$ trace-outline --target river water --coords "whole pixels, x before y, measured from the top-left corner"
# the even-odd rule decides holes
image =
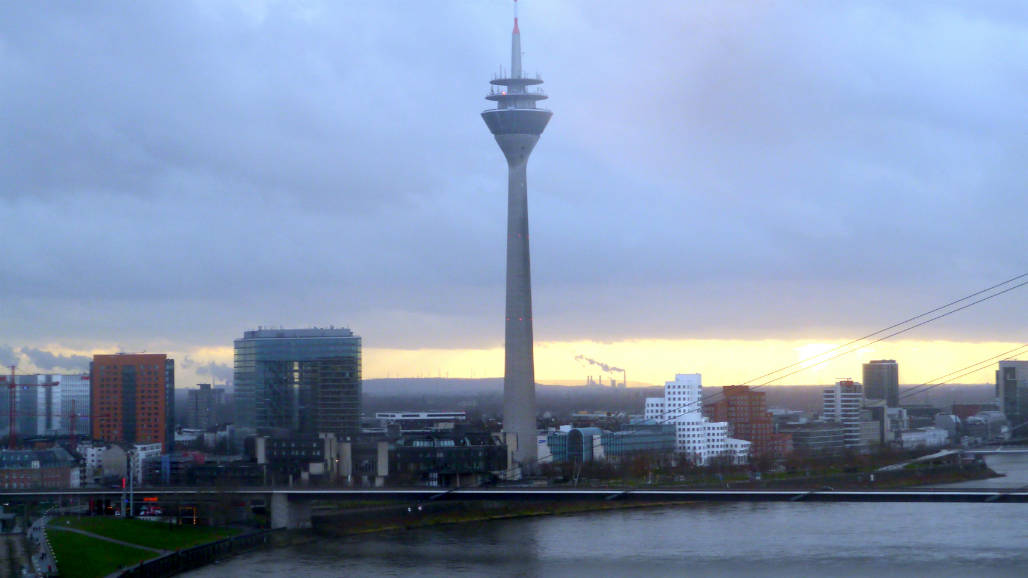
[[[614,511],[455,525],[313,541],[307,544],[255,552],[187,574],[193,577],[250,575],[289,576],[627,576],[737,575],[742,576],[1028,576],[1028,504],[804,503],[730,503]],[[1020,488],[1028,485],[1028,454],[987,457],[990,467],[1008,477],[946,486]]]

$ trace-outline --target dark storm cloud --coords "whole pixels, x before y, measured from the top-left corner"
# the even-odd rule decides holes
[[[507,2],[394,2],[258,3],[4,5],[0,10],[0,129],[8,146],[0,171],[0,211],[22,231],[6,246],[0,329],[27,342],[68,339],[225,345],[256,324],[348,324],[377,347],[498,345],[501,326],[506,180],[501,155],[478,116],[491,74],[510,57]],[[768,337],[820,332],[863,333],[1027,270],[1021,219],[1028,207],[1020,187],[1025,163],[1026,19],[1020,4],[904,6],[870,3],[771,5],[584,2],[524,2],[522,24],[526,68],[543,73],[555,115],[533,156],[529,174],[537,335],[541,339],[656,337]],[[935,331],[945,337],[1004,338],[1023,327],[1024,301],[1014,296],[956,317]]]
[[[87,371],[92,360],[90,357],[79,355],[69,355],[55,354],[51,352],[39,349],[28,347],[21,347],[20,352],[28,358],[36,368],[45,371],[57,369],[80,371]]]

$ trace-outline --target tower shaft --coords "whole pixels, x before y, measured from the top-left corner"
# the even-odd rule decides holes
[[[502,86],[506,89],[498,91],[494,88],[486,98],[497,103],[497,108],[484,111],[482,116],[504,154],[508,165],[508,204],[506,272],[505,355],[503,429],[509,443],[514,443],[513,460],[523,468],[532,469],[537,457],[537,439],[530,258],[527,195],[527,160],[552,115],[550,111],[535,107],[538,101],[547,98],[541,91],[527,88],[542,83],[541,79],[524,77],[522,73],[519,26],[516,15],[512,37],[511,78],[493,78],[491,85]]]
[[[503,420],[503,431],[517,434],[517,447],[514,453],[516,461],[526,464],[536,460],[536,413],[531,282],[526,170],[528,156],[527,152],[522,155],[508,155],[508,207],[506,275],[505,358]],[[509,148],[530,151],[538,137],[534,135],[506,135],[496,137],[505,151]]]

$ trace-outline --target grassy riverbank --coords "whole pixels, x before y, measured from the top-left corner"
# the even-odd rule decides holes
[[[160,555],[151,551],[126,546],[98,539],[85,535],[63,531],[50,531],[48,535],[51,546],[58,561],[58,569],[62,578],[93,578],[105,576],[123,568],[131,566]]]
[[[95,517],[66,517],[58,518],[51,522],[51,526],[59,525],[85,531],[112,539],[127,542],[145,547],[166,550],[177,550],[239,534],[240,530],[233,528],[216,528],[201,526],[179,525],[153,521],[97,516]]]
[[[238,534],[240,530],[233,528],[216,528],[182,525],[175,525],[158,522],[97,516],[93,517],[62,517],[51,520],[47,534],[56,559],[61,576],[86,577],[105,576],[118,570],[170,552],[213,541]]]

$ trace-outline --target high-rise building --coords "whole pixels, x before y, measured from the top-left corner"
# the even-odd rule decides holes
[[[164,453],[173,450],[174,434],[174,360],[168,359],[166,354],[111,354],[107,355],[95,355],[90,366],[90,408],[92,437],[97,440],[115,443],[131,444],[144,443],[161,443]]]
[[[999,401],[1000,409],[1006,416],[1010,424],[1013,437],[1022,437],[1028,433],[1023,427],[1019,432],[1017,428],[1028,421],[1028,361],[1000,361],[996,376],[996,396]]]
[[[508,166],[508,204],[506,273],[505,360],[503,418],[503,430],[507,435],[507,443],[514,446],[513,460],[529,468],[537,458],[537,437],[529,242],[526,167],[529,156],[552,115],[548,110],[537,108],[536,103],[548,97],[540,90],[531,87],[542,84],[542,79],[525,77],[522,72],[520,34],[515,2],[510,75],[506,78],[502,74],[491,81],[493,87],[486,99],[497,102],[497,108],[483,111],[482,116],[506,158]]]
[[[261,329],[245,332],[243,338],[235,340],[234,382],[237,424],[246,427],[281,428],[300,433],[333,433],[344,438],[358,434],[361,408],[361,338],[346,328],[313,329]]]
[[[895,360],[874,360],[863,365],[863,377],[864,397],[869,400],[885,400],[888,407],[899,407],[899,390],[898,365]]]
[[[185,412],[185,422],[186,427],[205,430],[218,424],[217,410],[225,403],[225,390],[221,388],[212,388],[210,383],[198,384],[197,388],[188,390]]]
[[[708,416],[712,421],[723,421],[729,423],[729,436],[751,442],[752,455],[756,457],[775,457],[785,454],[790,442],[788,434],[775,434],[773,419],[767,409],[764,392],[751,390],[749,386],[738,385],[722,387],[723,398],[705,408]]]
[[[863,396],[862,385],[851,380],[841,380],[832,387],[823,390],[823,402],[822,419],[827,422],[835,422],[841,424],[845,433],[845,447],[850,448],[859,448],[863,445],[862,434],[861,416]]]

